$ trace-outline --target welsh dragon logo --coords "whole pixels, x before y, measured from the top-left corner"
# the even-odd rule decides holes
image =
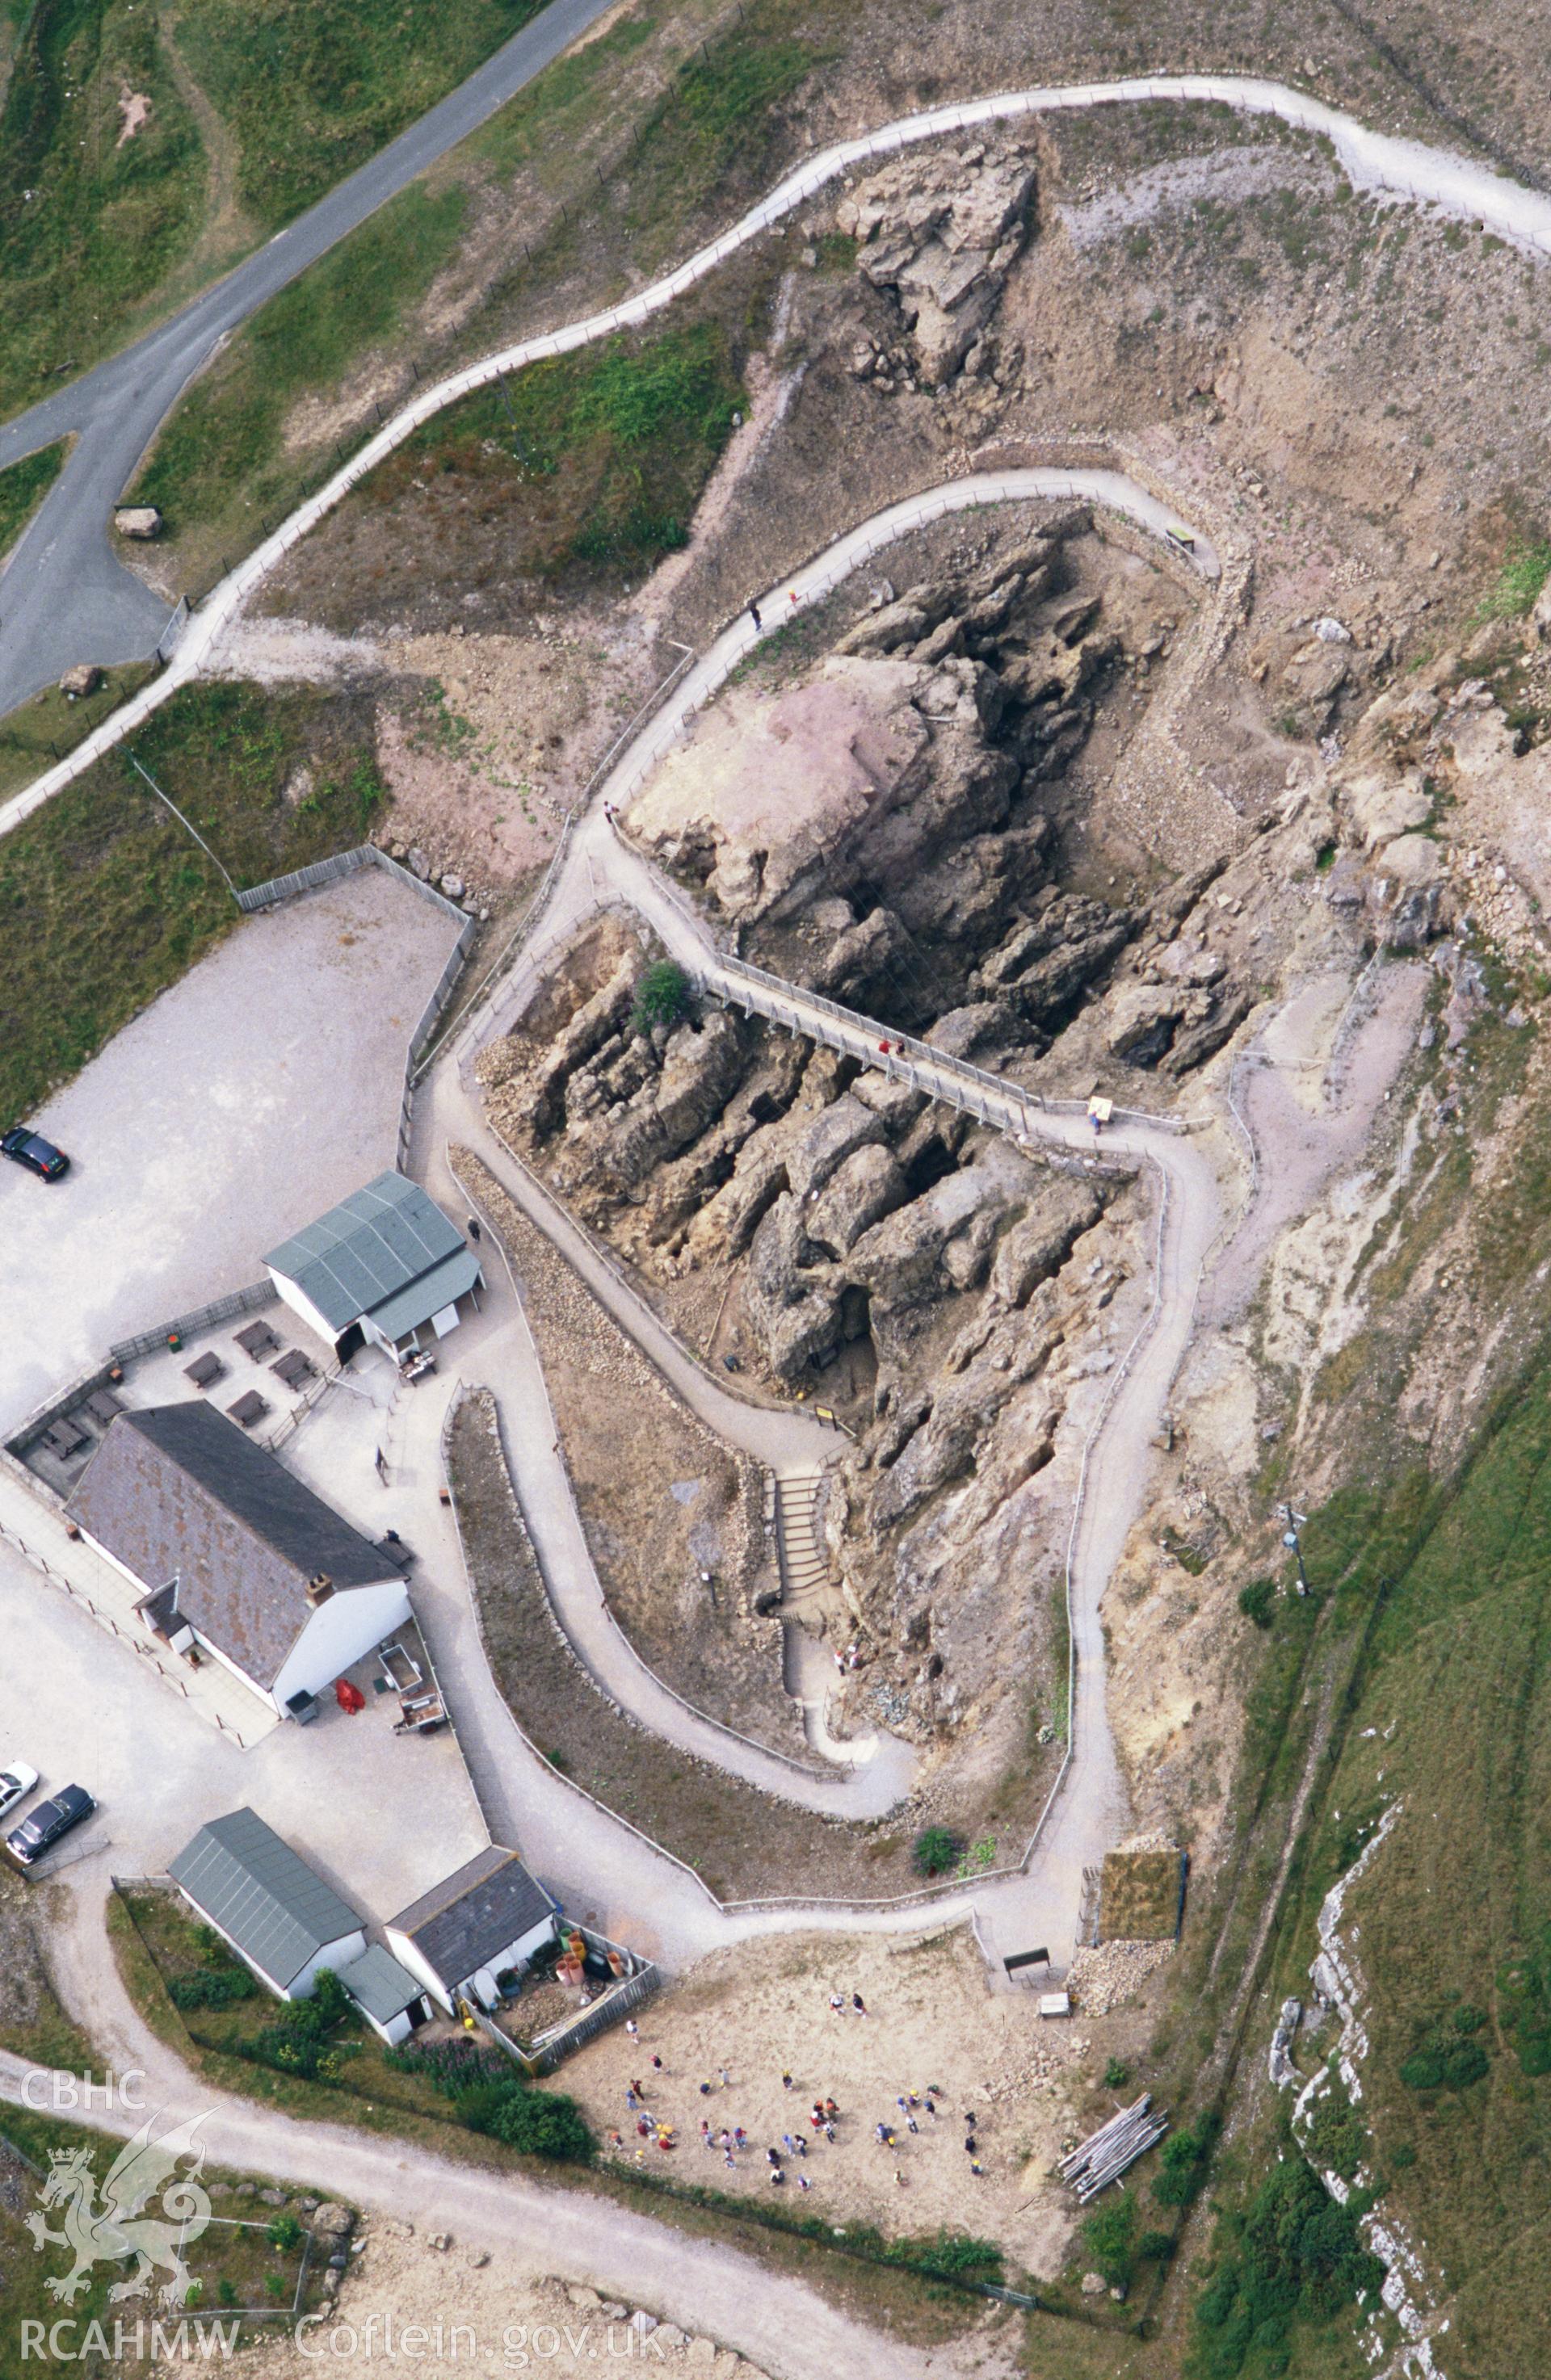
[[[202,2234],[211,2220],[211,2200],[199,2180],[206,2153],[193,2136],[204,2118],[201,2115],[152,2140],[152,2117],[118,2155],[101,2186],[101,2202],[89,2152],[80,2147],[55,2152],[38,2194],[43,2209],[64,2206],[63,2229],[49,2228],[43,2213],[31,2212],[25,2218],[37,2250],[55,2245],[69,2249],[76,2259],[68,2274],[45,2278],[44,2287],[57,2301],[72,2305],[97,2263],[137,2259],[135,2272],[108,2289],[110,2302],[147,2295],[154,2269],[164,2268],[170,2277],[158,2292],[159,2304],[169,2311],[185,2305],[190,2280],[183,2251]],[[159,2195],[164,2217],[145,2217],[141,2211]],[[190,2170],[179,2177],[178,2167],[191,2159]]]

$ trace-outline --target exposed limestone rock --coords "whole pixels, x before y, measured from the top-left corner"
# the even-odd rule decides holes
[[[873,1109],[845,1093],[806,1129],[788,1157],[787,1167],[790,1187],[800,1198],[818,1192],[849,1157],[869,1143],[881,1143],[885,1134],[884,1123]]]
[[[996,149],[912,152],[859,183],[837,208],[836,225],[860,242],[859,269],[875,287],[894,294],[911,335],[918,370],[930,385],[949,380],[993,315],[1007,273],[1022,245],[1036,172],[1031,149],[1009,140]]]
[[[897,1160],[888,1149],[875,1143],[857,1148],[836,1171],[821,1196],[815,1199],[806,1214],[805,1224],[810,1238],[832,1257],[844,1257],[861,1234],[906,1200],[909,1186]]]
[[[991,1282],[997,1298],[1009,1308],[1023,1308],[1036,1288],[1052,1277],[1066,1260],[1076,1239],[1096,1223],[1103,1210],[1097,1189],[1090,1184],[1053,1174],[1040,1189],[1031,1210],[1011,1227],[999,1244]]]

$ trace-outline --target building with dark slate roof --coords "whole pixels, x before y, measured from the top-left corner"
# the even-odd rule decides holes
[[[245,1807],[203,1826],[169,1865],[169,1873],[187,1900],[273,1992],[286,2000],[310,1997],[320,1969],[350,1969],[365,1951],[364,1928],[360,1915],[250,1809]]]
[[[425,1334],[439,1339],[458,1325],[460,1300],[477,1291],[482,1278],[479,1262],[459,1231],[416,1183],[388,1171],[270,1252],[263,1260],[280,1297],[324,1340],[345,1360],[368,1342],[397,1356],[420,1346]]]
[[[407,1589],[392,1561],[216,1409],[200,1401],[120,1414],[114,1419],[68,1500],[67,1513],[92,1545],[141,1590],[140,1614],[174,1652],[205,1654],[221,1663],[284,1717],[293,1698],[318,1694],[411,1616]]]
[[[429,1989],[447,2013],[455,2013],[459,1998],[491,2008],[501,1996],[497,1979],[504,1971],[521,1970],[556,1932],[559,1906],[511,1852],[493,1844],[384,1925],[385,1937],[396,1960]]]
[[[357,2007],[381,2038],[391,2046],[397,2046],[433,2013],[421,1980],[409,1974],[383,1946],[372,1943],[358,1961],[339,1972],[339,1980]]]

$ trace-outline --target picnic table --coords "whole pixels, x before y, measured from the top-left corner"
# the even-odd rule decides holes
[[[83,1410],[94,1421],[105,1429],[115,1417],[126,1410],[124,1401],[105,1388],[96,1391],[85,1400]]]
[[[270,1411],[269,1405],[258,1391],[250,1390],[243,1394],[228,1410],[229,1415],[244,1428],[250,1428]]]
[[[271,1354],[278,1352],[282,1343],[267,1322],[260,1320],[249,1325],[235,1334],[235,1343],[256,1362],[264,1361]]]
[[[286,1387],[294,1390],[301,1386],[303,1382],[316,1375],[316,1367],[305,1352],[298,1348],[288,1351],[278,1358],[270,1367]]]
[[[90,1434],[67,1416],[62,1416],[50,1423],[43,1434],[43,1444],[61,1460],[67,1460],[91,1442]]]
[[[184,1368],[184,1376],[202,1390],[207,1389],[225,1374],[226,1367],[219,1356],[208,1350]]]

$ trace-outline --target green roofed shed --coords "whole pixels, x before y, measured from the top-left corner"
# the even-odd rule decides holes
[[[346,1967],[359,1959],[365,1947],[364,1928],[358,1913],[250,1808],[244,1808],[204,1825],[169,1865],[169,1873],[188,1900],[273,1990],[286,1999],[308,1997],[320,1969]]]
[[[263,1260],[280,1294],[324,1340],[359,1345],[365,1339],[393,1352],[429,1326],[439,1337],[456,1325],[458,1302],[481,1283],[480,1263],[459,1231],[416,1182],[388,1171],[269,1252]]]

